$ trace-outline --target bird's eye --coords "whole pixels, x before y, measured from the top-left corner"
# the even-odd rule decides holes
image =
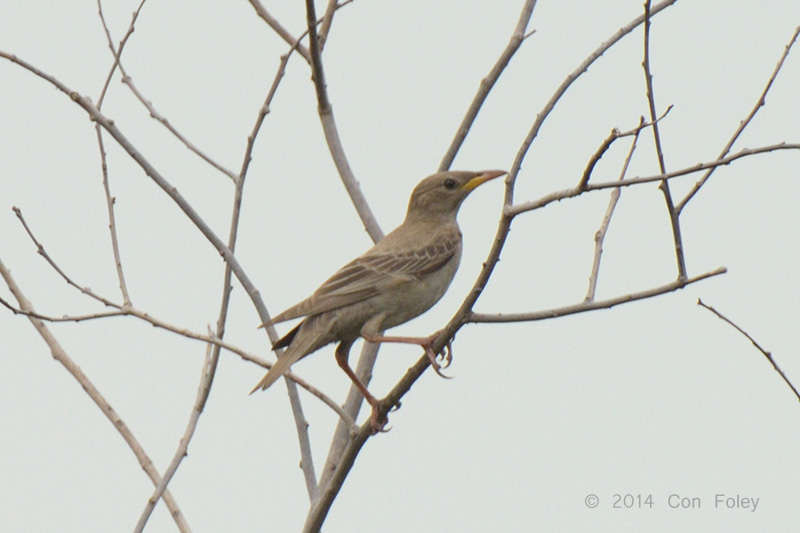
[[[443,183],[445,188],[449,190],[452,190],[456,188],[456,182],[455,180],[451,178],[446,178]]]

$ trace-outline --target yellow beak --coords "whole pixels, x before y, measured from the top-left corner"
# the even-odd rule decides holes
[[[462,185],[462,189],[469,191],[473,190],[482,184],[488,181],[504,175],[508,172],[505,171],[493,170],[491,171],[483,171],[478,175],[474,177]]]

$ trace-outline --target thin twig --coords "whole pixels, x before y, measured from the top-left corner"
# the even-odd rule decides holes
[[[641,116],[639,125],[631,130],[623,132],[616,128],[613,129],[590,159],[578,184],[579,189],[585,190],[590,179],[592,173],[597,164],[605,153],[609,150],[611,146],[616,140],[629,136],[634,136],[638,137],[641,130],[652,125],[654,122],[647,122]],[[661,116],[657,118],[655,122],[661,121],[671,111],[672,107],[671,105]]]
[[[619,199],[621,192],[621,188],[614,188],[611,192],[608,205],[600,226],[594,237],[595,245],[595,249],[592,267],[589,279],[589,286],[584,301],[590,301],[594,300],[599,274],[599,269],[603,251],[603,245],[614,211]],[[623,180],[637,145],[638,135],[645,122],[644,117],[641,117],[639,127],[637,128],[627,155],[624,161],[622,169],[620,173],[619,180]],[[585,182],[588,183],[590,173],[585,173],[586,178]],[[612,133],[616,132],[617,136],[614,138],[619,138],[619,131],[615,129]]]
[[[120,69],[123,73],[122,82],[127,85],[136,97],[148,111],[151,118],[159,122],[188,149],[211,166],[228,177],[235,183],[237,177],[236,173],[217,162],[200,149],[173,126],[169,120],[157,111],[151,101],[145,98],[135,85],[131,77],[125,71],[121,64]]]
[[[112,251],[120,289],[125,307],[132,305],[125,279],[120,252],[114,207],[115,203],[115,198],[111,195],[106,154],[103,141],[102,130],[99,125],[95,125],[95,129],[101,157],[101,170],[103,177],[103,185],[109,222],[109,230],[111,239]]]
[[[300,466],[306,485],[309,501],[311,504],[319,498],[319,488],[316,475],[308,430],[309,424],[305,416],[297,389],[295,383],[289,380],[284,380],[290,401],[297,434],[301,457]]]
[[[296,45],[290,48],[288,52],[281,56],[279,66],[268,91],[263,104],[259,109],[255,123],[251,132],[248,136],[241,167],[237,178],[237,182],[245,179],[252,159],[252,154],[256,139],[260,131],[266,116],[270,111],[271,103],[284,76],[288,62],[296,49]],[[278,339],[276,334],[275,340]]]
[[[319,44],[320,50],[324,50],[325,44],[332,25],[334,15],[338,8],[338,0],[328,0],[324,15],[323,16],[320,23],[319,36]]]
[[[479,88],[465,114],[454,137],[439,166],[440,171],[449,169],[490,92],[501,75],[522,43],[532,33],[525,33],[537,0],[526,0],[524,4],[515,28],[508,43],[489,73],[481,80]]]
[[[798,26],[788,43],[785,47],[783,53],[756,103],[746,118],[740,122],[739,126],[729,140],[717,158],[720,159],[730,152],[733,145],[747,126],[749,125],[757,113],[766,103],[766,97],[781,69],[792,47],[800,34],[800,26]],[[711,168],[692,188],[682,200],[674,207],[679,215],[687,204],[708,180],[714,172],[715,168]]]
[[[589,183],[583,191],[577,187],[552,192],[538,199],[506,207],[505,211],[507,215],[514,216],[524,212],[539,209],[551,203],[579,196],[587,192],[615,188],[627,187],[677,178],[686,175],[710,168],[727,165],[739,159],[749,156],[782,150],[800,150],[800,143],[781,143],[765,146],[753,149],[743,149],[736,153],[725,157],[719,160],[703,163],[699,163],[693,166],[663,174],[630,178],[618,181],[595,183]]]
[[[213,167],[228,176],[234,182],[237,175],[212,159],[198,148],[169,123],[167,119],[158,113],[151,102],[142,95],[135,86],[121,63],[121,54],[128,39],[134,31],[135,23],[146,0],[142,0],[138,8],[133,14],[131,22],[118,48],[115,47],[102,10],[101,0],[98,0],[99,15],[106,35],[109,47],[114,57],[114,61],[105,81],[96,108],[100,110],[108,87],[115,71],[118,67],[122,75],[122,80],[131,90],[140,102],[148,109],[150,116],[160,122],[181,142],[190,150]]]
[[[651,0],[646,0],[645,5],[644,38],[644,59],[642,64],[645,75],[647,99],[650,117],[653,122],[652,127],[653,135],[660,172],[666,174],[666,167],[660,134],[660,129],[656,119],[656,106],[650,64],[650,37],[651,15]],[[668,180],[664,180],[658,185],[663,194],[670,219],[673,236],[679,279],[686,279],[687,271],[681,233],[679,214],[675,208]]]
[[[103,178],[103,185],[109,222],[109,228],[113,255],[120,288],[125,306],[132,305],[124,275],[119,245],[114,206],[115,200],[110,191],[107,157],[103,140],[102,128],[96,123],[95,128],[101,159],[101,170]],[[104,16],[101,0],[97,0],[98,12],[107,40],[109,48],[114,58],[113,62],[100,93],[98,100],[97,109],[101,108],[111,80],[117,68],[120,64],[121,56],[125,46],[134,30],[136,22],[146,0],[142,0],[138,7],[133,14],[128,28],[123,38],[115,49],[111,33]]]
[[[283,39],[300,53],[307,62],[311,62],[310,54],[307,48],[300,43],[301,37],[296,39],[280,24],[278,20],[273,17],[264,7],[259,0],[249,0],[259,17],[260,17]]]
[[[586,301],[576,304],[539,311],[535,311],[516,313],[470,313],[464,320],[468,323],[495,323],[526,322],[543,320],[602,309],[608,309],[621,304],[650,298],[679,290],[689,285],[705,279],[723,274],[728,271],[724,266],[684,280],[676,280],[666,284],[636,292],[602,300]]]
[[[183,459],[187,456],[189,443],[193,435],[209,394],[216,367],[213,352],[219,353],[219,349],[216,345],[208,343],[195,401],[183,436],[180,441],[177,449],[161,480],[148,500],[133,533],[142,532],[157,503],[162,497],[169,483],[175,474]],[[213,335],[209,328],[209,336]]]
[[[108,43],[108,45],[114,57],[114,61],[109,71],[98,98],[97,108],[101,110],[106,93],[117,67],[120,63],[122,52],[129,38],[134,31],[136,21],[143,7],[146,0],[142,0],[137,8],[133,13],[128,29],[116,49],[113,43],[113,39],[107,24],[103,13],[101,0],[97,0],[98,12]]]
[[[579,189],[584,190],[596,165],[602,157],[608,150],[615,140],[616,141],[621,135],[619,128],[613,128],[609,135],[604,140],[589,160],[582,176],[578,184]]]
[[[791,389],[799,401],[800,399],[800,393],[787,377],[775,361],[771,353],[763,348],[755,339],[739,326],[715,309],[715,308],[704,303],[698,298],[697,304],[705,308],[713,313],[722,320],[730,325],[748,339],[766,358],[773,367],[779,374],[784,381]]]
[[[39,319],[29,316],[29,320],[48,346],[54,359],[61,363],[83,388],[92,400],[101,410],[131,449],[142,468],[156,487],[161,481],[161,476],[153,465],[152,461],[127,425],[91,381],[66,352],[44,323]],[[33,312],[34,308],[24,295],[6,267],[0,259],[0,273],[12,293],[18,302],[21,309],[27,312]],[[165,502],[174,520],[180,531],[187,532],[191,530],[182,512],[170,492],[166,491],[163,496]]]
[[[306,0],[307,23],[308,29],[313,77],[317,98],[319,115],[328,147],[341,179],[362,222],[374,243],[383,238],[383,233],[371,209],[368,204],[347,160],[334,118],[332,109],[327,92],[318,35],[316,29],[317,21],[313,0]]]

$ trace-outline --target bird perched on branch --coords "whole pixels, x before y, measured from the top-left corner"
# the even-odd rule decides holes
[[[348,364],[349,349],[359,336],[372,343],[391,342],[415,344],[423,348],[438,374],[440,366],[432,347],[436,334],[424,338],[383,336],[383,331],[411,320],[431,308],[445,293],[453,279],[459,264],[462,250],[462,236],[455,218],[461,203],[477,186],[507,173],[503,171],[466,172],[462,171],[447,171],[434,174],[421,181],[412,192],[404,222],[365,253],[344,266],[318,288],[311,296],[271,319],[269,325],[305,316],[303,321],[273,345],[272,349],[287,348],[253,391],[266,389],[286,372],[292,364],[329,343],[339,342],[335,352],[337,362],[372,407],[371,425],[375,431],[381,430],[386,421],[379,419],[379,402],[365,387]],[[445,360],[449,363],[450,355],[449,349]]]

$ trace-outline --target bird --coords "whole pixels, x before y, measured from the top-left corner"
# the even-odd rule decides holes
[[[294,363],[330,343],[338,342],[335,352],[336,361],[372,407],[370,423],[374,432],[382,431],[387,420],[379,414],[379,402],[366,388],[348,364],[349,349],[359,337],[371,343],[395,342],[419,345],[424,349],[434,369],[439,373],[440,366],[431,345],[439,332],[427,337],[411,337],[383,336],[383,331],[404,323],[424,313],[440,300],[450,286],[459,265],[462,251],[462,236],[456,218],[460,206],[467,196],[481,184],[507,173],[499,170],[477,171],[441,171],[423,179],[412,191],[404,221],[367,251],[338,270],[309,297],[272,318],[261,326],[270,325],[298,318],[304,319],[271,346],[273,350],[286,348],[252,392],[266,389],[287,372]],[[448,365],[452,354],[448,345],[446,358]]]

